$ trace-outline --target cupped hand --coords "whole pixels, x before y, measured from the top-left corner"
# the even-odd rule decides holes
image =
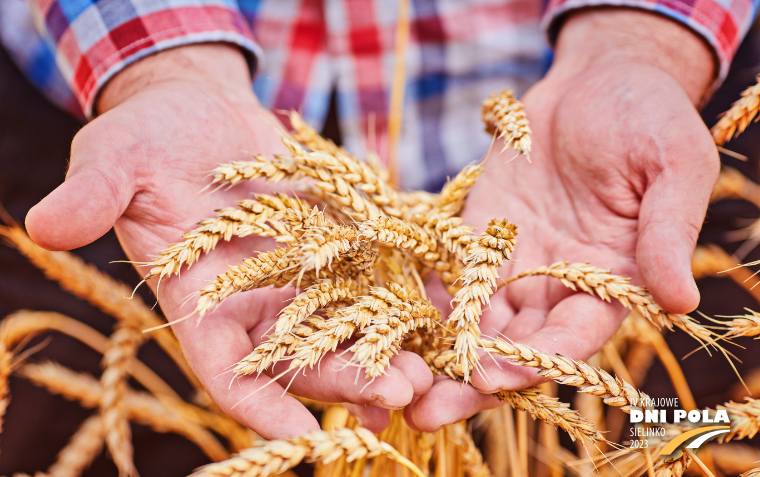
[[[148,262],[169,244],[180,241],[183,233],[194,228],[199,220],[215,216],[214,209],[232,206],[251,192],[271,192],[269,185],[240,185],[232,189],[202,192],[210,180],[208,174],[218,163],[248,159],[246,151],[267,155],[285,151],[276,129],[277,120],[259,104],[251,89],[249,72],[242,54],[234,47],[218,44],[182,47],[145,58],[120,73],[103,89],[98,106],[102,114],[82,129],[72,142],[71,161],[65,182],[29,212],[26,222],[31,237],[40,245],[51,250],[67,250],[93,242],[113,226],[128,257],[135,262]],[[292,375],[283,376],[276,384],[266,375],[232,380],[230,367],[253,350],[273,324],[278,313],[296,293],[293,288],[257,290],[233,296],[199,323],[190,319],[172,326],[189,362],[212,398],[223,411],[267,438],[289,437],[319,428],[317,421],[297,400],[283,392]],[[433,381],[429,370],[420,358],[403,352],[393,360],[387,374],[361,390],[367,383],[333,353],[325,357],[319,369],[294,379],[290,391],[302,396],[327,402],[347,402],[364,425],[378,431],[388,422],[388,408],[400,408],[428,390]],[[195,305],[188,298],[210,280],[256,252],[273,246],[264,239],[246,238],[223,243],[178,277],[149,281],[169,322],[190,315]]]
[[[533,132],[532,163],[520,158],[507,162],[515,152],[500,153],[498,143],[485,165],[485,171],[470,193],[463,217],[481,231],[491,218],[506,218],[518,226],[517,246],[512,259],[498,271],[503,279],[527,269],[560,261],[581,262],[612,269],[615,274],[632,277],[635,283],[646,285],[658,303],[671,312],[686,313],[697,307],[700,297],[692,277],[690,261],[720,167],[716,148],[695,107],[712,77],[712,58],[704,45],[688,31],[672,33],[687,35],[674,54],[693,59],[693,64],[667,63],[667,56],[654,62],[644,52],[647,42],[588,45],[607,25],[616,28],[614,39],[626,21],[641,21],[631,33],[644,34],[648,24],[662,37],[668,28],[683,29],[674,23],[650,14],[626,11],[582,14],[571,19],[560,34],[555,64],[545,78],[526,93],[523,100]],[[480,329],[487,336],[503,335],[551,354],[558,353],[577,359],[587,359],[603,346],[619,326],[628,311],[582,292],[575,293],[550,277],[527,277],[506,285],[497,292],[481,318]],[[517,390],[540,382],[535,371],[485,356],[480,359],[484,373],[473,372],[472,387],[439,376],[430,392],[419,399],[407,410],[406,419],[422,430],[433,430],[499,404],[490,394],[498,390]],[[598,47],[613,49],[612,54],[590,55]],[[626,45],[639,49],[631,56],[624,55]],[[610,23],[599,16],[615,14]]]

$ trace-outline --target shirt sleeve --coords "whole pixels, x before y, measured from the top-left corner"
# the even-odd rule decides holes
[[[739,45],[751,26],[756,15],[760,0],[549,0],[542,24],[550,39],[554,41],[562,17],[573,10],[597,6],[616,6],[642,9],[659,13],[685,25],[702,37],[712,48],[719,62],[719,77],[714,87],[720,84],[727,75],[732,59]]]
[[[99,91],[108,80],[128,65],[152,53],[183,45],[206,42],[226,42],[238,45],[246,51],[253,69],[261,50],[252,37],[249,25],[238,9],[235,0],[29,0],[36,24],[53,48],[57,65],[70,86],[87,117],[93,116],[93,105]]]

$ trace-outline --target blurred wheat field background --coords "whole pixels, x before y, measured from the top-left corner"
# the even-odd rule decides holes
[[[760,466],[760,450],[749,440],[760,428],[760,404],[743,398],[760,394],[760,358],[753,351],[754,337],[760,334],[760,317],[749,310],[760,310],[754,268],[733,268],[754,258],[760,186],[735,169],[725,167],[715,191],[707,226],[694,257],[693,272],[704,295],[712,290],[720,297],[699,307],[706,317],[694,314],[695,321],[670,316],[645,299],[647,293],[600,269],[560,264],[531,273],[552,276],[582,291],[613,299],[624,296],[634,311],[614,338],[586,364],[547,355],[503,340],[481,341],[467,319],[457,331],[469,333],[458,348],[448,349],[434,324],[445,319],[429,309],[412,270],[393,269],[393,255],[400,250],[440,276],[456,294],[458,275],[499,257],[478,261],[468,251],[473,241],[415,224],[411,217],[448,203],[457,211],[477,174],[470,170],[453,179],[448,200],[429,193],[397,193],[397,204],[387,199],[395,193],[384,185],[384,171],[377,169],[374,193],[342,194],[339,185],[314,191],[320,204],[333,201],[361,215],[358,230],[336,229],[349,242],[346,275],[330,277],[330,288],[308,269],[300,293],[309,286],[339,305],[353,297],[371,297],[410,315],[411,319],[367,324],[364,336],[382,332],[381,324],[396,330],[386,349],[403,346],[421,352],[433,370],[459,380],[467,380],[471,348],[483,347],[521,364],[538,367],[555,380],[532,389],[498,396],[508,404],[429,435],[408,429],[400,411],[392,413],[390,426],[377,437],[362,429],[343,406],[303,400],[319,418],[324,432],[282,442],[267,443],[219,411],[198,384],[168,328],[144,335],[141,330],[164,323],[149,298],[128,300],[133,284],[124,285],[69,253],[45,251],[33,244],[22,229],[11,225],[2,229],[4,239],[62,289],[82,299],[83,306],[61,314],[53,301],[40,295],[40,308],[15,311],[3,320],[0,343],[0,411],[10,423],[0,435],[0,466],[3,470],[15,428],[28,426],[43,435],[48,421],[67,419],[78,427],[52,461],[27,459],[29,467],[8,469],[7,474],[65,476],[137,473],[152,450],[140,440],[161,433],[173,436],[175,448],[188,450],[157,456],[164,467],[141,475],[185,475],[205,462],[221,462],[201,469],[198,475],[293,475],[289,469],[303,460],[316,462],[294,469],[300,475],[558,476],[563,475],[738,475]],[[645,393],[654,396],[678,396],[683,409],[713,407],[732,399],[741,404],[726,404],[732,419],[732,442],[704,445],[695,458],[683,453],[659,463],[656,455],[619,448],[630,439],[626,410]],[[258,198],[244,207],[222,212],[215,222],[203,223],[184,247],[170,249],[157,260],[151,274],[171,274],[199,250],[212,251],[198,237],[215,239],[240,233],[240,225],[271,225],[271,214],[262,222],[260,205],[292,230],[309,229],[308,220],[330,221],[309,207],[280,197]],[[324,320],[310,320],[307,304],[293,308],[292,323],[269,343],[285,352],[315,349],[308,337],[324,329]],[[30,389],[30,384],[52,395],[45,399],[70,401],[78,410],[69,416],[30,413],[14,414],[16,389]],[[646,318],[716,342],[743,360],[736,364],[749,390],[749,395],[719,351],[707,359],[702,352],[682,360],[697,344],[683,332],[663,333]],[[197,310],[202,314],[230,292],[223,287],[291,283],[292,275],[240,280],[234,275],[209,288]],[[719,143],[750,125],[759,103],[753,90],[715,131]],[[322,150],[334,158],[343,153],[302,124],[295,137],[308,148],[289,144],[294,157],[308,158],[309,150]],[[496,221],[481,244],[508,260],[514,237],[508,223]],[[496,126],[504,114],[486,119],[491,133],[504,134],[525,151],[525,124],[508,129],[525,118],[517,117]],[[391,284],[406,284],[411,291],[389,285],[384,291],[371,292],[363,264],[382,267]],[[383,371],[385,353],[357,348],[355,355],[369,376]],[[263,348],[237,368],[242,375],[266,369],[266,357],[281,356]],[[89,306],[111,317],[93,329],[76,315]],[[251,174],[245,167],[217,170],[224,181]],[[731,206],[747,218],[743,227],[722,211]],[[351,234],[389,246],[362,249]],[[46,354],[59,341],[68,343],[65,352]],[[718,338],[725,335],[745,348],[732,347]],[[740,140],[755,142],[751,128]],[[240,213],[259,214],[247,223]],[[348,316],[335,306],[332,317]],[[309,351],[303,362],[317,359]],[[377,206],[377,217],[365,212]],[[304,256],[289,258],[302,265]],[[381,255],[378,266],[371,251]],[[719,229],[739,230],[728,235]],[[274,226],[272,234],[285,235]],[[463,293],[457,303],[467,303]]]

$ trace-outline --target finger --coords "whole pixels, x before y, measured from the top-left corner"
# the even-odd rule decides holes
[[[72,144],[71,164],[65,181],[29,211],[26,218],[26,225],[30,236],[38,245],[51,250],[68,250],[89,244],[109,231],[128,206],[135,192],[135,175],[130,161],[122,157],[106,141],[92,134],[103,130],[93,123],[79,131]]]
[[[412,352],[402,351],[391,360],[391,364],[383,375],[374,379],[366,379],[364,370],[348,363],[352,355],[348,353],[341,356],[342,350],[325,355],[317,367],[298,372],[292,371],[278,378],[278,382],[296,395],[325,402],[348,402],[360,405],[376,406],[386,409],[399,409],[410,403],[415,394],[419,395],[428,391],[432,384],[432,373],[422,358]],[[282,361],[273,367],[267,374],[278,376],[288,368],[288,361]]]
[[[589,295],[578,293],[563,300],[548,313],[544,324],[539,330],[520,339],[519,342],[551,355],[558,353],[573,359],[586,359],[600,349],[617,330],[627,311],[618,305],[611,305]],[[537,369],[511,364],[509,360],[485,354],[480,360],[482,372],[473,372],[472,383],[479,391],[489,394],[501,390],[516,390],[535,385],[546,380],[537,375]]]
[[[389,410],[374,406],[354,404],[352,403],[343,403],[343,405],[357,420],[361,426],[366,428],[375,433],[380,433],[389,425],[390,419],[390,415]]]
[[[243,325],[238,321],[225,318],[219,311],[196,325],[188,321],[175,325],[174,330],[183,346],[186,357],[212,399],[223,411],[242,424],[252,429],[267,439],[275,439],[295,436],[319,429],[319,424],[309,411],[294,398],[284,393],[284,389],[265,375],[234,380],[228,369],[254,349]]]
[[[424,432],[434,432],[447,425],[466,419],[484,410],[493,408],[503,404],[496,398],[488,394],[483,394],[471,386],[463,384],[446,377],[438,377],[430,391],[421,397],[405,412],[405,416],[410,425]]]
[[[691,261],[699,232],[703,223],[711,192],[716,182],[719,169],[719,161],[716,149],[708,139],[706,144],[685,146],[689,141],[680,140],[678,144],[686,147],[671,153],[690,159],[686,162],[682,159],[676,164],[660,172],[644,194],[639,215],[639,238],[637,246],[637,261],[641,277],[656,301],[666,309],[675,313],[686,313],[694,310],[699,302],[699,293],[692,276]]]

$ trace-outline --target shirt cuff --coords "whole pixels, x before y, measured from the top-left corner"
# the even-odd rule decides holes
[[[246,21],[240,12],[223,4],[211,5],[207,4],[199,5],[192,0],[171,0],[171,7],[147,12],[138,12],[137,5],[147,3],[124,0],[120,3],[121,11],[104,10],[93,4],[77,14],[70,23],[62,7],[63,0],[50,3],[44,17],[46,29],[56,49],[56,62],[78,100],[87,118],[92,118],[94,102],[101,88],[116,74],[130,64],[151,54],[167,49],[189,44],[215,42],[226,42],[240,46],[246,53],[253,73],[257,60],[261,55],[261,50],[254,40]]]
[[[574,10],[597,6],[626,7],[647,10],[664,15],[686,26],[699,35],[711,46],[719,64],[718,77],[712,88],[717,88],[725,78],[736,50],[749,29],[755,14],[752,0],[575,0],[549,0],[546,12],[541,25],[553,44],[563,17]]]

